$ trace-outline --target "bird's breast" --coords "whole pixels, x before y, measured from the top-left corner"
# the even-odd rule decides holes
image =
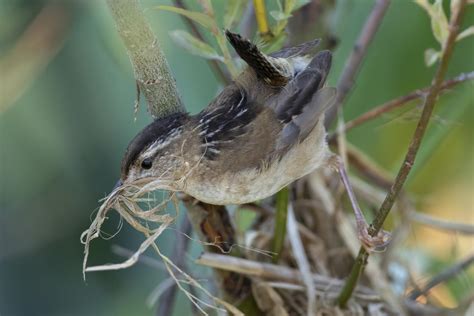
[[[203,162],[195,169],[196,173],[189,176],[185,183],[184,192],[204,202],[217,205],[238,204],[250,203],[271,196],[290,183],[306,175],[325,164],[330,154],[325,139],[325,131],[321,121],[303,142],[296,144],[281,157],[264,166],[260,165],[253,168],[246,168],[238,170],[226,166],[226,161],[214,161],[212,166]]]

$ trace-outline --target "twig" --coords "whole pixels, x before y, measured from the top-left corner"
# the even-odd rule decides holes
[[[253,2],[255,10],[255,15],[259,32],[261,37],[264,38],[269,36],[269,34],[271,38],[270,30],[267,21],[265,4],[264,0],[253,0]]]
[[[346,62],[344,69],[337,86],[338,93],[335,105],[326,113],[326,126],[329,126],[335,118],[337,112],[344,102],[354,83],[354,80],[365,56],[368,48],[374,37],[390,4],[390,0],[377,0],[362,30],[350,56]]]
[[[406,180],[415,160],[417,153],[426,130],[438,96],[455,45],[455,41],[466,5],[466,0],[459,0],[457,9],[453,12],[449,27],[449,33],[443,53],[430,90],[423,104],[423,110],[406,155],[395,180],[381,206],[371,226],[370,233],[371,236],[376,236],[380,230]],[[362,246],[361,248],[344,287],[336,303],[341,307],[345,307],[352,294],[354,288],[366,264],[369,254]]]
[[[139,4],[138,0],[107,0],[108,4],[121,38],[125,45],[133,67],[135,78],[141,91],[145,96],[150,114],[154,117],[158,118],[173,113],[184,111],[184,107],[179,97],[174,79],[169,68],[167,61],[161,49],[158,41],[146,19]]]
[[[201,265],[223,270],[231,271],[254,277],[258,277],[267,280],[284,282],[301,285],[305,285],[302,274],[297,270],[284,266],[254,261],[225,255],[209,253],[204,253],[195,262]],[[312,277],[315,283],[316,289],[323,291],[329,291],[340,288],[343,284],[342,280],[337,279],[326,276],[320,274],[312,273]],[[373,290],[363,286],[357,286],[357,291],[366,294],[373,294]]]
[[[469,224],[465,223],[453,222],[433,217],[427,214],[420,213],[420,212],[413,211],[409,213],[409,218],[414,221],[421,224],[433,227],[434,228],[444,230],[451,231],[462,234],[470,235],[474,235],[474,225]]]
[[[447,268],[437,275],[432,278],[422,289],[417,289],[412,291],[407,297],[412,300],[416,300],[419,296],[426,295],[434,287],[441,283],[446,281],[455,276],[464,270],[466,270],[470,265],[474,263],[474,254],[459,262],[454,265]]]
[[[413,91],[407,95],[403,96],[397,98],[384,103],[384,104],[375,107],[371,110],[350,121],[345,124],[345,128],[342,130],[345,132],[366,122],[375,119],[383,114],[393,110],[396,108],[400,107],[413,100],[419,99],[425,96],[429,91],[431,87],[426,87],[424,88]],[[440,93],[445,92],[456,85],[470,80],[474,80],[474,71],[470,72],[461,74],[460,75],[448,80],[443,82],[440,88]],[[336,135],[331,135],[330,139],[331,139]]]
[[[207,62],[218,80],[222,83],[226,85],[230,83],[230,79],[228,75],[224,71],[216,60],[207,59]],[[197,26],[192,20],[182,14],[181,16],[188,26],[194,36],[200,40],[205,42],[204,38]],[[182,0],[174,0],[175,6],[186,10],[188,9]]]
[[[178,229],[180,231],[176,233],[176,241],[172,255],[170,259],[179,267],[184,270],[184,265],[185,255],[190,239],[185,235],[190,235],[191,231],[191,224],[185,215],[182,220]],[[173,307],[176,295],[177,287],[174,282],[173,285],[162,294],[158,302],[157,313],[155,313],[159,316],[161,315],[166,316],[172,314]]]
[[[27,89],[30,85],[53,59],[56,54],[62,49],[64,41],[70,29],[71,21],[71,14],[70,9],[63,3],[58,2],[54,3],[50,2],[45,3],[45,4],[24,31],[11,49],[7,51],[2,51],[0,58],[0,67],[2,75],[2,86],[0,96],[0,115],[15,103],[15,102]]]

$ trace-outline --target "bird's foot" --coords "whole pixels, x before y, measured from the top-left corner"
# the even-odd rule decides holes
[[[358,238],[367,252],[381,252],[385,251],[387,246],[391,240],[391,233],[384,230],[380,230],[374,237],[369,232],[369,226],[365,222],[357,225]]]

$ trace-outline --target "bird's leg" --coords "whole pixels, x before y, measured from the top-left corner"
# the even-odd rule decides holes
[[[351,185],[344,165],[341,159],[337,156],[333,156],[331,160],[332,164],[336,169],[339,174],[345,188],[348,194],[350,202],[354,212],[357,226],[358,237],[364,247],[369,251],[379,251],[384,250],[390,241],[391,235],[388,231],[380,230],[376,236],[372,236],[369,232],[369,225],[366,220],[362,212],[358,203]]]

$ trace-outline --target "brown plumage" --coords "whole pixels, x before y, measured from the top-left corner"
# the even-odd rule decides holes
[[[331,66],[331,53],[325,50],[310,58],[301,55],[314,48],[318,41],[314,41],[266,56],[253,44],[238,35],[227,31],[226,35],[238,54],[250,66],[228,86],[200,114],[177,113],[154,121],[135,137],[129,146],[122,163],[122,181],[127,182],[161,179],[175,184],[174,189],[183,191],[205,202],[216,204],[239,204],[267,197],[289,183],[306,174],[323,164],[329,155],[326,144],[322,118],[326,109],[332,105],[335,95],[335,88],[323,87]]]
[[[324,113],[334,102],[336,90],[324,85],[331,66],[331,53],[323,50],[312,57],[303,56],[317,46],[318,40],[282,50],[269,56],[264,55],[255,45],[237,35],[227,31],[226,35],[238,54],[249,66],[204,109],[197,116],[179,112],[156,120],[146,127],[132,140],[122,161],[121,183],[139,185],[153,182],[153,187],[184,192],[204,202],[217,205],[248,203],[268,197],[295,180],[323,166],[336,166],[347,189],[354,209],[360,240],[368,247],[384,247],[389,239],[389,233],[381,232],[379,236],[371,237],[368,233],[368,226],[356,201],[344,168],[329,150],[325,140]]]

